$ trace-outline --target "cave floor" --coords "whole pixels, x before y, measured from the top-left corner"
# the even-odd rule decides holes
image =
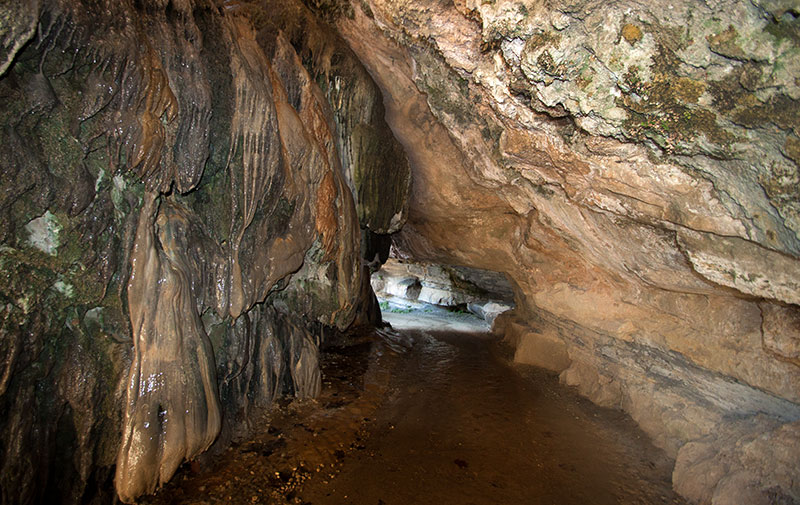
[[[670,488],[672,462],[620,411],[598,407],[559,383],[556,375],[537,368],[509,364],[510,352],[487,333],[460,333],[449,330],[405,329],[398,333],[359,335],[327,348],[322,357],[323,391],[317,401],[281,403],[263,420],[263,428],[212,459],[184,466],[166,487],[144,502],[155,505],[236,503],[394,505],[425,504],[668,504],[684,503]],[[396,326],[419,327],[419,313],[389,315]]]

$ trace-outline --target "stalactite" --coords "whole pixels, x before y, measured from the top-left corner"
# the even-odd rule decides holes
[[[261,390],[266,393],[270,400],[277,398],[281,390],[281,378],[284,372],[285,366],[283,358],[284,351],[280,341],[276,336],[274,328],[270,324],[274,318],[274,312],[268,314],[273,317],[270,320],[260,319],[261,325],[261,331],[257,334],[260,342],[259,349],[261,365],[259,378]]]
[[[306,399],[313,398],[319,395],[321,388],[321,376],[319,368],[319,337],[311,330],[291,317],[283,314],[276,314],[277,327],[282,336],[284,342],[283,349],[285,353],[284,359],[287,363],[291,390],[295,397],[299,399]]]
[[[232,281],[230,287],[230,315],[236,319],[248,305],[247,295],[253,292],[252,287],[244,284],[249,281],[243,278],[240,257],[240,249],[245,232],[252,222],[257,208],[268,191],[282,183],[279,167],[281,160],[272,94],[267,71],[269,65],[256,39],[248,20],[232,16],[227,23],[231,39],[231,71],[234,79],[235,97],[235,106],[231,127],[231,142],[228,163],[232,170],[236,165],[234,158],[241,156],[241,178],[231,175],[232,192],[237,202],[231,220],[241,220],[231,225],[231,233],[234,238],[231,247]],[[276,202],[267,202],[267,206],[274,206]]]
[[[97,489],[112,499],[104,485],[116,471],[115,487],[124,502],[150,492],[169,479],[179,464],[207,449],[219,432],[226,436],[285,392],[306,399],[320,392],[319,353],[323,325],[347,326],[352,320],[364,280],[358,260],[358,221],[337,148],[337,127],[326,99],[285,37],[279,36],[284,57],[272,62],[275,32],[263,29],[262,4],[227,2],[219,10],[207,1],[183,0],[46,0],[41,8],[32,0],[38,31],[26,33],[27,17],[0,46],[0,63],[6,66],[9,46],[20,64],[0,77],[0,154],[5,162],[0,179],[9,189],[0,197],[0,274],[35,281],[0,283],[0,352],[0,406],[15,413],[0,421],[0,434],[18,444],[0,447],[0,491],[3,503],[49,500],[64,481],[71,481],[63,501],[77,503]],[[25,223],[46,213],[54,218],[47,231],[61,239],[46,251],[32,251]],[[302,5],[274,3],[274,9],[308,16]],[[40,391],[42,370],[61,381]],[[0,3],[0,18],[19,9]],[[64,464],[63,446],[76,453]],[[72,416],[85,403],[93,411]],[[67,379],[83,377],[77,386]]]
[[[276,67],[281,73],[280,79],[275,72],[273,87],[279,95],[284,85],[278,84],[282,79],[288,89],[292,90],[297,111],[292,110],[286,115],[296,115],[300,123],[309,134],[311,156],[324,168],[316,190],[315,209],[315,225],[324,253],[321,263],[331,262],[337,265],[328,296],[337,300],[337,309],[325,319],[330,323],[344,328],[351,324],[355,315],[356,301],[359,296],[362,278],[361,265],[357,257],[359,248],[359,229],[353,198],[344,177],[334,138],[334,123],[330,120],[332,113],[324,97],[302,64],[299,57],[283,34],[277,36],[274,58]]]
[[[165,179],[160,171],[162,154],[165,142],[164,126],[162,119],[166,122],[173,121],[178,113],[178,106],[177,101],[170,87],[158,56],[152,48],[148,47],[144,52],[143,58],[139,63],[144,69],[144,89],[136,91],[141,101],[138,105],[139,114],[138,121],[138,130],[134,141],[130,143],[127,163],[130,169],[135,170],[139,178],[147,183],[148,188],[154,189],[167,190],[170,181]]]
[[[205,66],[201,57],[204,36],[195,23],[193,16],[179,16],[174,22],[178,26],[171,26],[166,23],[159,23],[153,31],[154,46],[158,47],[164,63],[164,69],[176,98],[178,112],[176,121],[165,129],[166,143],[167,148],[163,150],[162,164],[165,180],[165,186],[174,181],[175,189],[183,194],[191,190],[200,182],[209,153],[209,138],[210,120],[212,112],[211,91]],[[176,6],[180,10],[188,9],[191,13],[191,1],[182,6]]]
[[[297,330],[300,334],[293,334],[293,360],[291,371],[294,393],[297,398],[302,399],[314,398],[320,395],[321,388],[321,378],[319,368],[319,352],[318,345],[310,339],[308,335],[301,330]]]
[[[158,213],[158,196],[151,192],[145,194],[145,201],[140,214],[132,260],[133,267],[128,288],[129,308],[134,336],[134,360],[131,367],[122,442],[117,463],[116,487],[121,499],[128,502],[166,482],[184,459],[191,459],[208,448],[219,432],[221,420],[213,352],[198,314],[192,291],[192,270],[186,258],[186,234],[189,223],[185,217],[171,209]]]

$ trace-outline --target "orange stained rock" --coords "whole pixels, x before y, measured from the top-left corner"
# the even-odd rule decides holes
[[[139,118],[139,135],[131,149],[131,153],[129,166],[136,171],[141,179],[148,180],[158,171],[165,139],[165,135],[162,117],[168,122],[173,121],[177,115],[178,109],[177,99],[169,86],[168,80],[158,56],[152,48],[148,46],[145,52],[143,64],[146,82],[144,93],[144,101]],[[161,183],[166,181],[157,181]]]

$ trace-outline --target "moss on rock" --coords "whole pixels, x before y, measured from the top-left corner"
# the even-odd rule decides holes
[[[630,23],[626,23],[622,28],[621,33],[622,37],[632,46],[641,40],[643,36],[642,30],[637,26]]]

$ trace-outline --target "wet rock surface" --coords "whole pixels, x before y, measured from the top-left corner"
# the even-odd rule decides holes
[[[391,375],[403,346],[398,347],[394,340],[400,337],[384,338],[372,331],[342,337],[337,344],[326,346],[321,355],[321,391],[315,400],[279,400],[265,416],[250,419],[254,427],[251,433],[233,440],[230,448],[213,458],[209,457],[183,467],[172,481],[154,496],[145,499],[141,502],[152,505],[168,504],[227,503],[302,503],[301,492],[310,482],[327,482],[337,473],[346,454],[364,450],[369,426],[389,387]]]
[[[409,175],[406,157],[383,120],[380,92],[346,46],[300,2],[89,2],[52,0],[40,2],[5,2],[0,8],[0,153],[0,276],[0,408],[5,414],[0,421],[0,503],[109,503],[115,491],[127,503],[165,484],[183,461],[193,459],[216,442],[215,453],[281,396],[311,398],[320,392],[318,348],[328,334],[353,324],[374,322],[376,306],[361,259],[362,226],[377,236],[395,230],[404,223]]]

